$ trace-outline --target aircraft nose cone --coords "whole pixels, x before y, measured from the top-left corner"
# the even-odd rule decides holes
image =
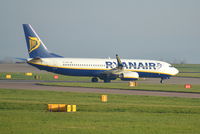
[[[173,74],[175,75],[179,73],[179,70],[175,68],[173,70]]]

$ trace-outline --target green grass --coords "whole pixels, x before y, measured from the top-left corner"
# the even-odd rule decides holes
[[[184,88],[184,85],[170,84],[148,84],[140,83],[135,87],[130,87],[129,88],[128,83],[65,83],[61,82],[63,83],[37,83],[41,85],[55,86],[59,86],[74,87],[84,87],[97,88],[112,89],[116,89],[133,90],[139,90],[156,91],[161,91],[178,92],[190,92],[199,93],[200,91],[200,85],[192,85],[192,88],[188,89]]]
[[[179,74],[175,76],[182,77],[191,77],[200,78],[200,64],[174,64],[175,67],[179,70]],[[191,73],[194,72],[196,73]]]
[[[135,96],[133,95],[108,95],[108,103],[102,103],[99,98],[100,94],[88,93],[73,93],[67,92],[45,91],[16,90],[0,89],[0,133],[5,134],[47,134],[63,134],[69,133],[72,134],[113,134],[179,134],[199,134],[200,130],[199,126],[200,122],[200,99],[165,97]],[[46,109],[48,103],[56,103],[77,104],[77,113],[59,113],[57,112],[53,113],[47,112]]]
[[[200,64],[174,64],[175,67],[181,72],[200,72]]]
[[[187,77],[200,78],[200,73],[180,73],[175,76],[179,77]]]

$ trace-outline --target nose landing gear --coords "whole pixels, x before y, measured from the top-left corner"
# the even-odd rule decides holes
[[[163,81],[166,79],[170,79],[170,77],[161,77],[160,83],[163,84]]]
[[[161,78],[160,83],[163,84],[163,80],[165,79]]]

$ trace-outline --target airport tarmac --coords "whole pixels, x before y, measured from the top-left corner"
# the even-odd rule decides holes
[[[20,63],[22,64],[0,64],[0,72],[35,72],[42,73],[46,73],[46,71],[41,71],[38,69],[25,63]]]
[[[119,94],[136,95],[155,96],[161,96],[176,97],[195,98],[200,98],[200,94],[198,93],[186,93],[170,92],[152,91],[148,91],[130,90],[112,89],[106,89],[90,88],[72,87],[68,87],[50,86],[46,86],[35,84],[38,82],[34,81],[30,81],[16,80],[0,80],[0,88],[7,89],[16,89],[35,90],[43,90],[58,91],[75,92],[92,93],[111,94]]]

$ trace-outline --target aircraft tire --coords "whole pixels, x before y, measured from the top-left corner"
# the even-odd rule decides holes
[[[163,80],[165,80],[161,78],[160,83],[163,84]]]
[[[94,77],[91,79],[91,82],[98,82],[98,78]]]
[[[110,83],[112,81],[109,79],[104,79],[104,83]]]

